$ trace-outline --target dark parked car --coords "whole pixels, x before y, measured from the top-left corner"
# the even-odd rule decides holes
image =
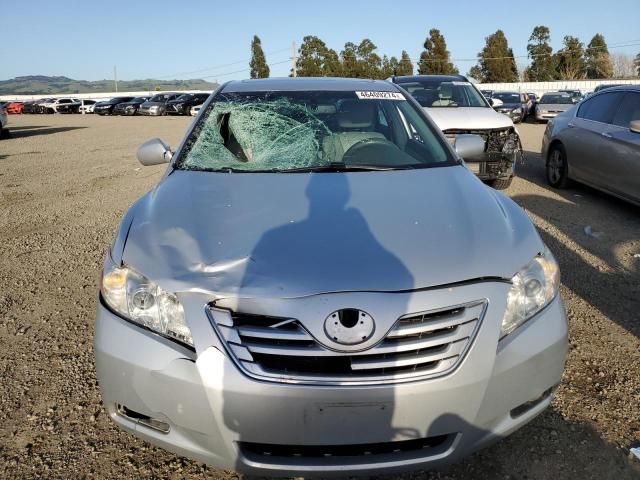
[[[172,115],[190,115],[191,107],[202,104],[206,101],[210,94],[208,93],[198,93],[194,94],[185,94],[181,95],[175,99],[167,102],[166,107],[166,113]]]
[[[494,107],[496,111],[506,114],[512,119],[513,123],[518,123],[524,120],[528,114],[531,108],[531,102],[526,94],[515,92],[493,92],[491,99],[498,99],[502,101],[502,105]]]
[[[547,179],[550,185],[556,188],[567,187],[573,179],[638,205],[640,205],[640,86],[627,85],[613,89],[606,89],[589,97],[577,106],[551,120],[548,125],[544,134],[541,154],[545,162]]]
[[[115,97],[107,101],[101,102],[96,103],[94,107],[94,113],[101,115],[108,115],[113,113],[113,110],[117,104],[121,103],[128,102],[135,97],[129,96],[124,96],[122,97]]]
[[[174,100],[182,94],[176,93],[163,93],[161,94],[157,94],[147,101],[140,105],[138,113],[142,115],[160,116],[166,114],[167,103],[172,100]]]
[[[116,105],[113,110],[112,115],[125,115],[129,116],[134,115],[138,112],[140,105],[147,101],[149,97],[136,97],[131,100],[127,102],[123,102]]]
[[[34,100],[25,102],[24,101],[22,113],[25,114],[30,113],[28,114],[37,113],[38,104],[39,100]]]

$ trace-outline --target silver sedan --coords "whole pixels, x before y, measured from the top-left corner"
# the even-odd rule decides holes
[[[542,156],[545,161],[547,180],[552,187],[562,188],[568,186],[572,179],[636,204],[640,204],[640,86],[623,86],[604,90],[591,96],[576,107],[559,116],[548,124],[543,138]]]
[[[178,454],[250,475],[290,476],[369,475],[431,467],[458,459],[502,438],[533,419],[549,405],[562,375],[567,348],[567,322],[559,291],[559,267],[523,210],[502,194],[484,185],[465,165],[461,157],[480,155],[485,141],[474,135],[460,135],[452,148],[418,103],[393,83],[370,80],[296,78],[241,81],[226,83],[206,102],[175,154],[157,138],[146,143],[137,152],[143,165],[169,163],[163,179],[127,211],[104,262],[94,339],[97,375],[108,416],[124,430]]]

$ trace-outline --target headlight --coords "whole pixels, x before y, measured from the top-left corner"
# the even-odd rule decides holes
[[[521,107],[517,107],[512,110],[513,113],[518,114],[522,113],[522,109]]]
[[[546,306],[554,299],[558,292],[560,281],[560,276],[557,262],[549,250],[545,248],[544,252],[536,257],[512,278],[512,286],[507,297],[507,306],[501,328],[501,338],[509,334],[528,320]]]
[[[190,330],[186,323],[183,309],[176,295],[165,291],[144,276],[129,267],[115,265],[108,254],[101,280],[101,293],[107,305],[117,313],[127,319],[150,329],[166,337],[193,346],[193,341]]]
[[[148,109],[150,110],[154,110],[154,111],[159,109],[159,106],[152,106]]]
[[[502,148],[502,153],[507,154],[512,154],[518,150],[519,148],[519,143],[518,138],[516,134],[510,134],[506,141],[505,142]]]

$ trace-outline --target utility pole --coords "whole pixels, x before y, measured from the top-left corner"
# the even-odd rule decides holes
[[[292,65],[292,75],[293,77],[297,77],[297,53],[296,44],[294,40],[292,43],[292,53],[290,59],[291,57]]]
[[[115,64],[114,66],[114,79],[115,91],[117,94],[118,90],[117,75],[117,70]]]

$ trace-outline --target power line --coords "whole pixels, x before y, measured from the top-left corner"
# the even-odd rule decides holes
[[[250,68],[244,68],[244,69],[233,71],[232,72],[220,73],[201,77],[202,79],[211,78],[216,78],[245,72],[250,70]],[[291,61],[288,57],[286,60],[275,62],[268,64],[269,67],[282,64],[287,63]]]
[[[168,78],[173,77],[198,73],[214,70],[244,63],[248,63],[251,59],[245,59],[247,60],[242,60],[210,67],[192,71],[186,72],[175,73],[170,75],[167,75],[156,77],[158,79]],[[279,53],[286,51],[289,51],[289,48],[281,49],[265,53],[265,55],[271,55]],[[208,78],[216,75],[210,75]]]

